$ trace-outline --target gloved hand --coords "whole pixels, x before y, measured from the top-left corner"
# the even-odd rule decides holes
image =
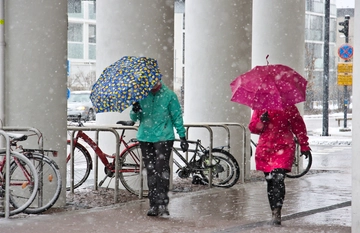
[[[139,103],[140,102],[135,102],[133,105],[133,109],[132,107],[133,112],[137,113],[142,111],[141,107]]]
[[[311,157],[311,151],[310,150],[308,151],[301,151],[300,157],[301,156],[303,156],[304,154],[305,158],[308,158],[310,155]]]
[[[186,152],[187,151],[189,146],[188,142],[187,142],[185,137],[181,137],[180,140],[181,140],[180,145],[181,148],[183,152]]]
[[[260,118],[261,122],[263,122],[264,123],[269,121],[269,119],[270,121],[269,116],[267,111],[261,115]]]

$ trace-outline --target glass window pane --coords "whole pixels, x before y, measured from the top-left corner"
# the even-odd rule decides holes
[[[313,7],[314,11],[315,12],[320,13],[324,13],[324,9],[325,7],[323,2],[314,2],[314,6],[313,4],[314,8]]]
[[[69,23],[68,28],[68,41],[79,42],[83,42],[83,25],[81,24],[73,24]]]
[[[312,15],[311,17],[310,15],[310,28],[313,29],[323,29],[323,17],[321,16],[316,16]]]
[[[81,43],[73,43],[69,42],[68,45],[68,58],[78,59],[82,59],[84,58],[83,53],[84,55],[83,44]]]
[[[94,60],[96,60],[96,45],[91,45],[90,43],[89,48],[89,59]]]
[[[89,19],[94,19],[95,21],[96,17],[96,1],[92,2],[94,3],[89,3]]]
[[[68,0],[68,13],[81,13],[81,0]]]
[[[83,18],[83,13],[82,4],[81,0],[68,0],[68,15],[69,17],[78,18]]]
[[[89,25],[89,43],[96,43],[96,25]]]

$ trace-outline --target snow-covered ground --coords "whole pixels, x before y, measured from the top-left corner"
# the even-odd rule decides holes
[[[351,121],[348,121],[348,125],[347,128],[349,131],[344,130],[343,126],[338,127],[337,124],[329,124],[328,131],[329,136],[322,136],[323,132],[322,125],[322,121],[323,115],[304,115],[304,120],[307,125],[308,134],[309,138],[309,143],[313,145],[351,145],[352,139],[352,126]],[[335,118],[340,118],[345,115],[342,113],[337,113],[329,115],[329,120],[335,121]],[[309,122],[314,120],[318,119],[321,124],[315,126]],[[347,117],[351,117],[352,115],[348,113]]]

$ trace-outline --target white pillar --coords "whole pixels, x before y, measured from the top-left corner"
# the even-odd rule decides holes
[[[160,70],[162,74],[162,79],[170,89],[173,87],[174,43],[174,0],[153,0],[149,1],[139,0],[108,0],[106,1],[97,1],[97,77],[99,77],[105,68],[119,59],[124,56],[142,56],[151,57],[157,59]],[[97,124],[113,124],[120,120],[130,120],[129,113],[131,106],[122,113],[98,113],[96,121]],[[113,139],[108,140],[101,140],[101,145],[107,153],[114,153]],[[100,168],[99,176],[104,174],[103,169]],[[127,138],[132,138],[130,131]],[[100,139],[104,138],[100,133]]]
[[[252,30],[251,26],[252,8],[251,1],[235,0],[197,0],[195,1],[186,1],[185,6],[185,54],[184,119],[186,123],[217,122],[236,122],[241,123],[247,126],[250,115],[250,108],[230,101],[231,97],[230,82],[239,75],[248,71],[251,67],[251,42]],[[234,127],[231,135],[234,140],[231,141],[231,153],[235,156],[239,163],[243,162],[242,137],[239,128]],[[222,129],[214,130],[215,136],[214,147],[226,144],[226,135]],[[191,139],[202,136],[202,142],[207,143],[209,139],[205,139],[208,134],[206,130],[191,130],[189,135]],[[194,131],[201,131],[193,135]]]
[[[171,89],[173,85],[173,71],[174,21],[174,2],[167,0],[154,0],[150,1],[136,0],[111,0],[107,1],[97,1],[97,68],[96,72],[98,77],[106,67],[118,60],[124,56],[145,56],[157,59],[160,70],[163,75],[162,79]],[[97,123],[110,123],[112,124],[121,119],[129,119],[129,110],[123,112],[123,114],[113,113],[105,113],[97,114]]]
[[[19,0],[6,1],[5,7],[5,38],[6,42],[5,61],[6,96],[5,101],[5,126],[28,127],[35,127],[43,133],[44,149],[58,150],[58,157],[54,158],[55,162],[60,166],[62,177],[66,177],[66,164],[65,160],[67,127],[66,122],[66,108],[67,104],[66,91],[67,76],[66,71],[67,49],[67,3],[61,0],[44,1],[40,0],[27,1]],[[63,191],[57,205],[65,205],[65,178],[63,178]],[[27,140],[33,142],[31,146],[36,148],[37,140],[32,140],[33,136]]]
[[[174,20],[174,2],[169,0],[154,0],[150,1],[138,0],[110,0],[106,1],[97,1],[97,75],[99,76],[104,68],[124,56],[147,56],[157,59],[159,64],[160,69],[163,75],[163,79],[168,86],[172,87],[173,72]]]
[[[266,56],[269,55],[268,59],[270,64],[276,64],[280,63],[288,66],[294,69],[300,74],[304,74],[304,59],[305,39],[304,35],[305,21],[305,1],[275,0],[271,1],[255,0],[253,2],[253,23],[252,58],[252,67],[259,65],[266,65]]]
[[[352,216],[352,233],[360,233],[360,201],[358,197],[360,196],[360,168],[359,170],[360,158],[359,154],[360,148],[360,144],[357,143],[360,136],[360,72],[360,68],[358,65],[354,65],[353,68],[353,110],[352,133],[353,142],[352,147],[352,202],[351,206]],[[354,54],[353,64],[360,64],[360,57],[358,52],[360,49],[360,30],[354,30],[354,50],[358,53]],[[355,10],[354,15],[359,18],[360,14],[360,0],[356,0],[355,5]],[[360,28],[360,20],[358,19],[353,21],[354,23],[354,28]]]

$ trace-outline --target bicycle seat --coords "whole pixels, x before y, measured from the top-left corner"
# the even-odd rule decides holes
[[[116,124],[120,124],[126,126],[132,126],[136,123],[133,121],[120,121],[116,122]]]
[[[27,140],[27,135],[23,134],[9,133],[7,133],[8,135],[11,139],[12,140],[20,141],[24,141]]]

